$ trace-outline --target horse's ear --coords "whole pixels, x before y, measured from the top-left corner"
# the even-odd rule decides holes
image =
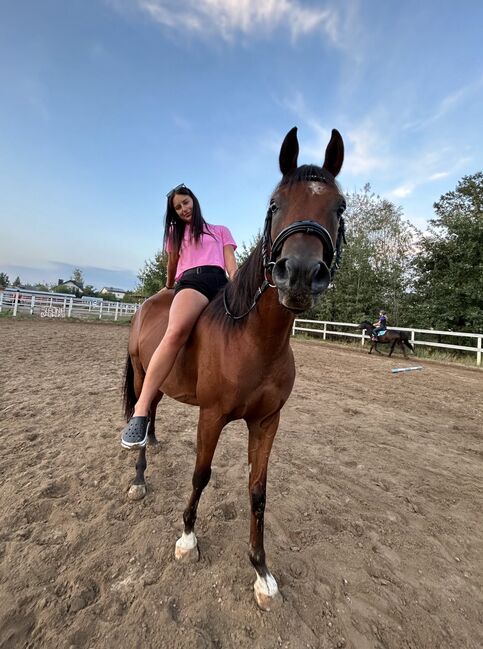
[[[280,170],[284,176],[291,171],[297,168],[297,162],[299,150],[299,146],[297,136],[297,127],[293,127],[286,135],[281,147],[279,159]]]
[[[344,145],[341,134],[335,129],[333,129],[330,141],[327,146],[323,168],[327,169],[335,178],[338,174],[342,166],[344,158]]]

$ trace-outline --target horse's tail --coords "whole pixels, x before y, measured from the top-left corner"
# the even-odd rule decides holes
[[[130,419],[134,411],[134,407],[136,402],[136,397],[134,387],[134,370],[129,352],[128,353],[125,366],[123,389],[123,403],[124,413],[127,422]]]

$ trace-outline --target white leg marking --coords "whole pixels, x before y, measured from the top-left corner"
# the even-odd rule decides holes
[[[182,536],[177,540],[175,548],[175,559],[179,561],[190,562],[195,562],[199,560],[199,553],[196,536],[195,536],[194,532],[187,534],[183,532]]]
[[[279,591],[276,581],[270,573],[267,573],[266,578],[262,578],[257,574],[257,578],[254,584],[254,592],[256,601],[258,605],[262,610],[269,611],[279,603],[280,598],[277,596]]]
[[[184,531],[181,536],[176,543],[176,547],[182,550],[187,550],[187,551],[191,550],[197,546],[197,540],[194,531],[187,535]]]

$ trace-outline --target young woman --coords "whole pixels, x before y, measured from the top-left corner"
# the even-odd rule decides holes
[[[387,328],[387,320],[386,313],[383,309],[379,313],[379,318],[377,322],[373,323],[373,325],[375,328],[373,331],[373,339],[377,341],[378,332],[381,331],[385,331]]]
[[[141,393],[135,407],[134,414],[122,432],[121,445],[128,449],[137,449],[145,446],[148,435],[150,404],[174,365],[178,353],[187,340],[200,314],[217,293],[227,282],[227,274],[232,280],[237,269],[234,252],[236,245],[231,233],[225,226],[208,224],[203,218],[198,200],[190,189],[182,183],[168,193],[165,222],[164,247],[168,254],[166,289],[174,289],[174,298],[170,308],[168,325],[165,335],[152,356],[145,376]]]

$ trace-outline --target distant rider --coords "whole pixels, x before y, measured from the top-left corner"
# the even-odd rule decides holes
[[[376,342],[378,338],[378,332],[382,331],[386,331],[387,327],[387,319],[385,310],[380,310],[379,317],[378,321],[374,322],[373,325],[375,327],[373,330],[373,338]]]

